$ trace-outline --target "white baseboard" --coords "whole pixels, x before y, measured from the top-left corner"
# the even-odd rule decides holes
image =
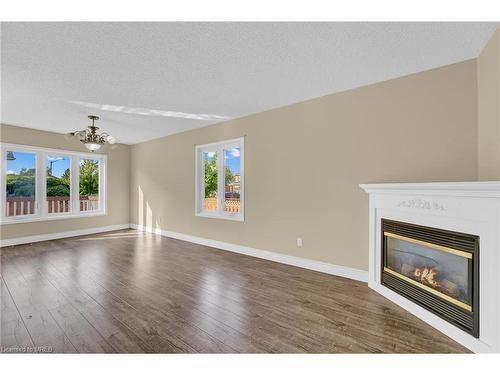
[[[130,228],[130,224],[119,224],[117,225],[113,225],[101,227],[92,228],[70,231],[60,232],[38,235],[14,238],[10,239],[0,240],[0,247],[3,247],[30,243],[51,240],[72,237],[92,234],[105,232]]]
[[[190,235],[134,224],[130,224],[131,228],[157,234],[168,237],[224,250],[264,259],[303,268],[365,282],[368,282],[368,272],[363,270],[307,259],[249,247]]]

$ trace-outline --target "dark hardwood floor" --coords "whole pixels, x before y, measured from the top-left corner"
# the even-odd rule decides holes
[[[281,353],[371,353],[468,352],[463,347],[371,290],[363,283],[333,276],[132,230],[126,230],[5,248],[1,248],[1,332],[0,345],[5,352],[24,347],[53,352],[206,353],[260,352]]]

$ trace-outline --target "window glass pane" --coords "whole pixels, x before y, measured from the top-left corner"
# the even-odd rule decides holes
[[[217,159],[217,152],[203,152],[204,170],[204,194],[203,209],[206,211],[211,211],[216,212],[218,205],[217,198],[218,182]]]
[[[62,213],[70,211],[70,188],[71,184],[70,173],[70,157],[65,157],[52,155],[48,155],[46,162],[47,175],[46,188],[46,197],[48,209],[48,213]]]
[[[79,176],[79,182],[80,204],[80,211],[91,211],[99,209],[99,161],[90,159],[80,159]]]
[[[241,155],[239,146],[236,148],[224,149],[224,163],[225,179],[224,186],[225,198],[224,211],[227,212],[239,213],[240,211],[241,176],[240,165],[240,159]]]
[[[35,213],[36,172],[36,154],[28,152],[7,151],[6,174],[6,216],[15,216],[33,214]]]

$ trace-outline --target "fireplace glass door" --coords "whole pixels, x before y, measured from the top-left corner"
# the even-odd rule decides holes
[[[413,284],[468,311],[472,311],[472,305],[469,275],[469,261],[472,257],[471,253],[445,247],[394,234],[389,232],[384,233],[387,238],[387,247],[385,271]]]
[[[382,255],[381,280],[382,284],[392,289],[478,338],[479,331],[479,237],[474,235],[383,219],[382,224],[383,241],[382,246]]]

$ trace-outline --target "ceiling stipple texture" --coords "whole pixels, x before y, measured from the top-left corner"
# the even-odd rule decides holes
[[[329,94],[466,60],[477,57],[497,25],[485,23],[3,23],[1,31],[2,51],[1,81],[2,123],[64,133],[88,126],[86,115],[91,113],[101,116],[100,126],[123,143],[135,143],[188,130]]]

